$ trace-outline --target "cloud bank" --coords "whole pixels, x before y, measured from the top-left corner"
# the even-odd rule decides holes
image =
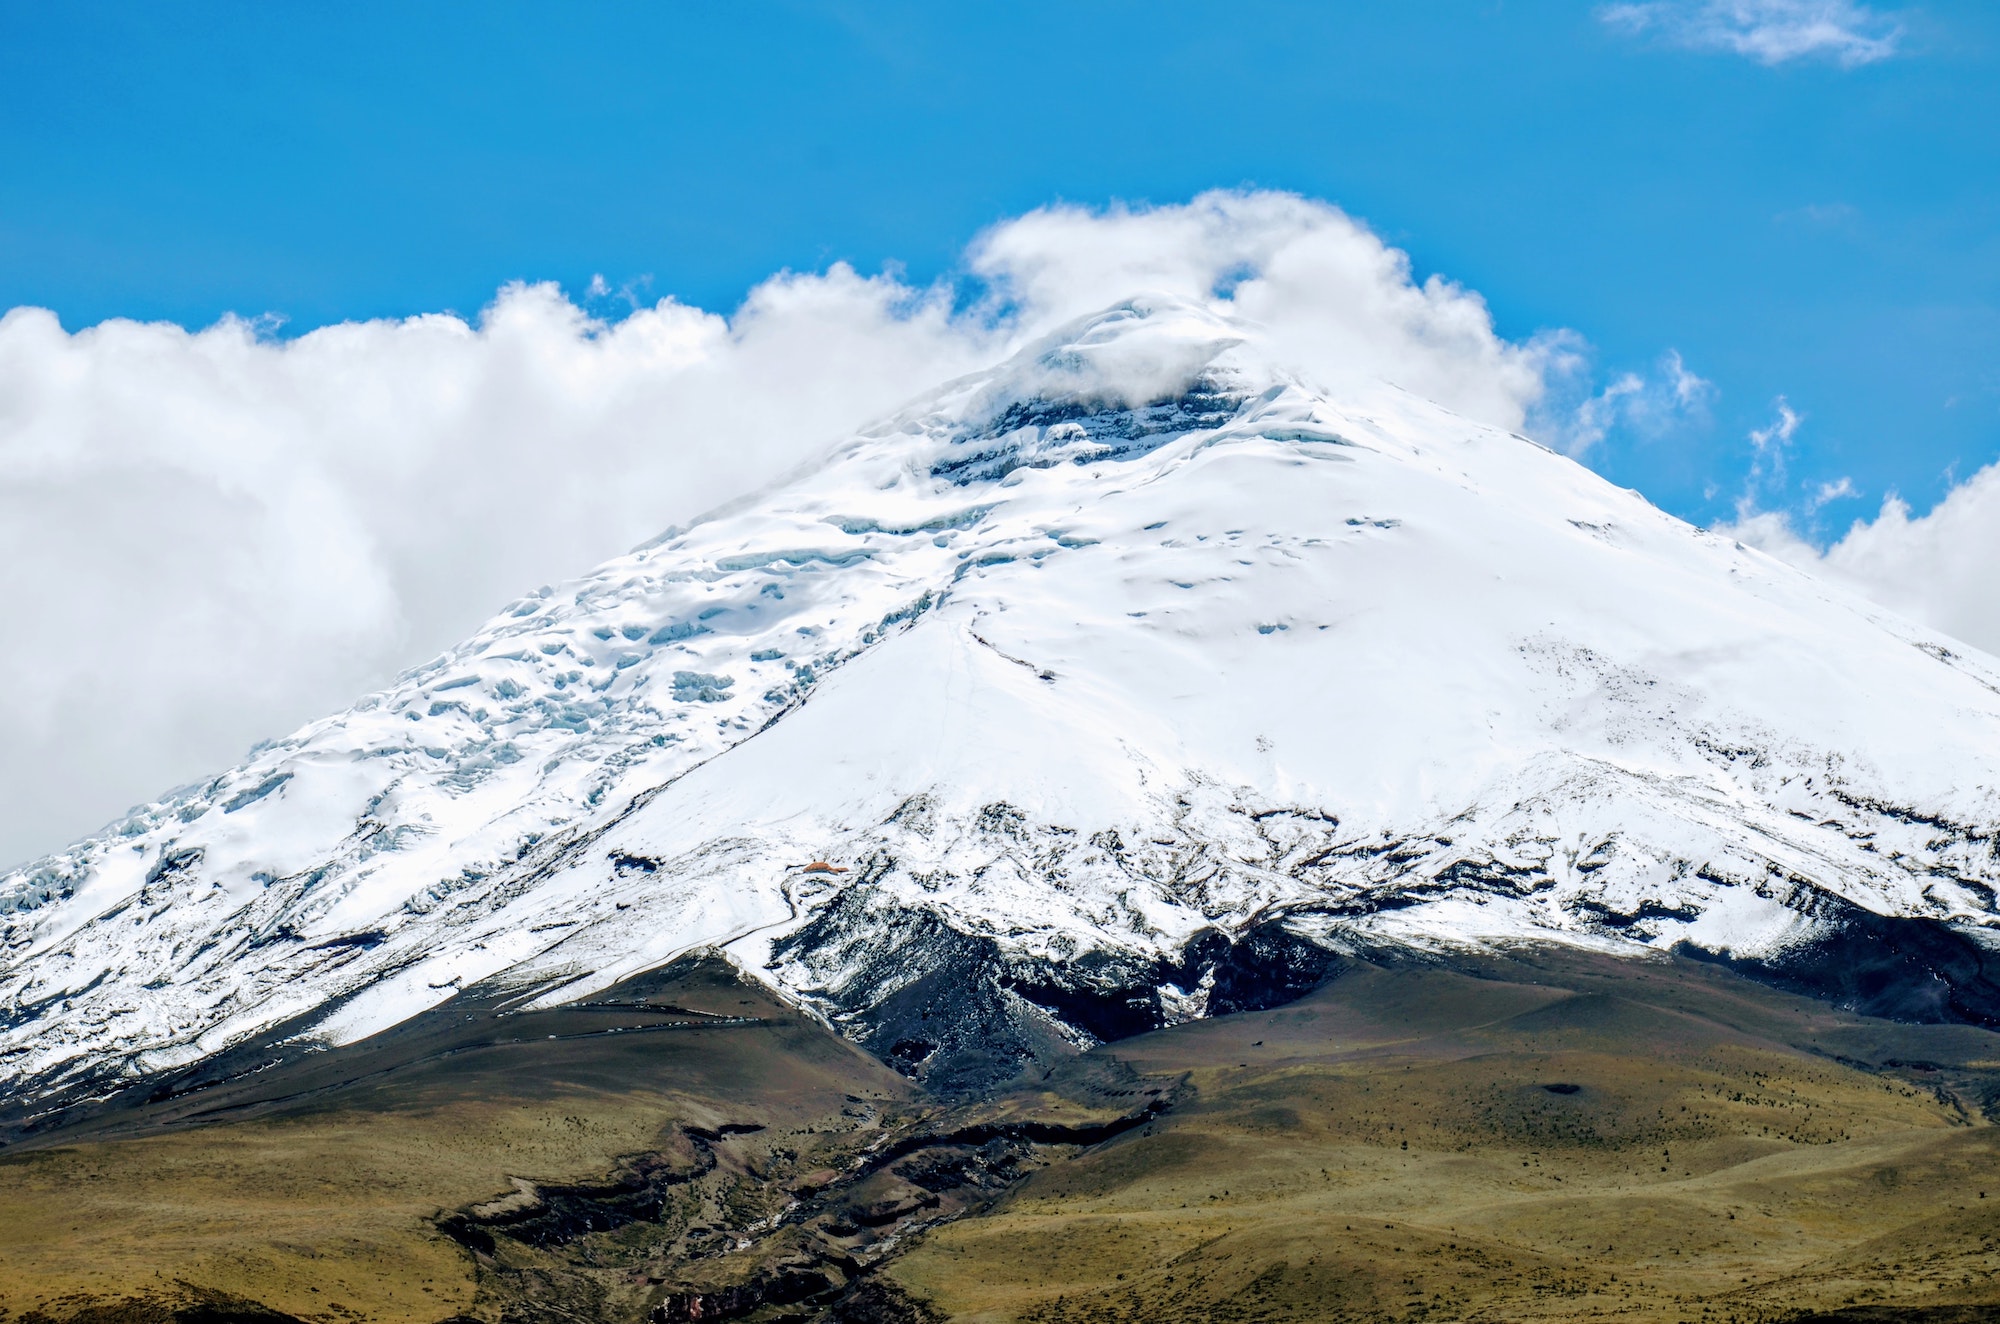
[[[1810,58],[1829,59],[1850,68],[1890,58],[1897,52],[1903,29],[1894,19],[1854,0],[1646,0],[1606,5],[1598,13],[1609,26],[1634,34],[1656,35],[1678,47],[1734,53],[1769,66]]]
[[[1907,503],[1892,494],[1872,521],[1856,521],[1841,538],[1823,550],[1806,540],[1783,513],[1745,510],[1725,532],[1986,651],[2000,655],[2000,485],[2000,465],[1996,463],[1958,486],[1927,514],[1916,517]],[[1845,479],[1821,489],[1808,506],[1853,492]]]
[[[1223,300],[1271,327],[1301,373],[1333,388],[1352,378],[1385,378],[1475,416],[1517,428],[1543,398],[1555,341],[1516,345],[1496,335],[1482,299],[1445,280],[1414,280],[1407,257],[1331,206],[1277,193],[1214,193],[1182,206],[1101,211],[1052,206],[994,227],[969,249],[959,283],[922,287],[845,268],[772,277],[726,317],[666,299],[613,322],[593,318],[551,285],[510,285],[475,321],[444,315],[334,325],[287,341],[237,318],[202,330],[118,320],[67,333],[49,312],[23,307],[0,317],[0,584],[9,618],[0,645],[0,862],[56,848],[136,802],[234,763],[251,743],[338,708],[461,637],[511,597],[592,565],[787,469],[850,429],[1058,324],[1144,290]]]
[[[1952,490],[1932,511],[1921,516],[1892,492],[1874,520],[1856,520],[1841,538],[1823,547],[1802,533],[1788,510],[1768,508],[1792,491],[1787,472],[1790,446],[1808,420],[1781,395],[1772,402],[1772,421],[1747,433],[1752,457],[1733,520],[1718,525],[1718,530],[1988,652],[2000,655],[2000,583],[1992,569],[2000,564],[2000,463],[1986,468]],[[1860,496],[1850,477],[1816,483],[1798,503],[1798,512],[1809,520],[1832,501]]]

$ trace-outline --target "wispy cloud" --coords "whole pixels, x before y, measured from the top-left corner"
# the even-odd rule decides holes
[[[1829,59],[1849,68],[1885,60],[1896,54],[1904,30],[1895,17],[1853,0],[1642,0],[1606,5],[1597,12],[1609,26],[1637,35],[1654,35],[1681,47],[1732,52],[1771,67],[1798,59]]]
[[[1825,506],[1835,501],[1855,498],[1861,495],[1859,489],[1855,486],[1850,477],[1843,476],[1836,481],[1821,482],[1805,504],[1808,512],[1816,512]]]
[[[1749,437],[1760,457],[1768,455],[1781,456],[1783,447],[1791,441],[1803,419],[1789,404],[1785,396],[1778,396],[1773,404],[1777,416],[1769,426],[1751,431]]]
[[[1784,489],[1789,446],[1804,419],[1781,394],[1773,402],[1775,417],[1766,427],[1750,430],[1748,437],[1753,449],[1752,461],[1738,505],[1738,519],[1748,519],[1758,508],[1766,491]]]
[[[1625,371],[1599,391],[1570,406],[1564,419],[1561,391],[1556,390],[1536,421],[1542,432],[1556,439],[1571,456],[1581,456],[1598,445],[1615,429],[1625,429],[1644,437],[1662,436],[1685,423],[1702,419],[1716,392],[1713,384],[1688,369],[1678,351],[1669,350],[1648,373]],[[1579,352],[1558,366],[1572,375],[1588,372],[1587,357]]]
[[[1846,202],[1812,203],[1777,213],[1773,218],[1775,224],[1823,230],[1853,230],[1863,218],[1859,209]]]

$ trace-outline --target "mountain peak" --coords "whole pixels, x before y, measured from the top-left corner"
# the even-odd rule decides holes
[[[573,998],[707,945],[938,1088],[983,1084],[1095,1039],[1265,1002],[1310,984],[1339,950],[1549,941],[1641,955],[1678,946],[1797,979],[1848,977],[1811,963],[1855,934],[1901,933],[1876,959],[1981,964],[2000,882],[2000,669],[1656,509],[1547,450],[1392,391],[1337,402],[1286,375],[1249,326],[1187,301],[1151,297],[1091,316],[857,434],[784,483],[504,610],[470,640],[375,695],[1,883],[0,1054],[24,1099],[51,1099],[200,1062],[231,1046],[349,1042],[477,985],[544,1002]],[[1994,1015],[1974,981],[1937,1015]]]

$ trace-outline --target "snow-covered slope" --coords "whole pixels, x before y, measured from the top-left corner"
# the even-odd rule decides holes
[[[1139,300],[1092,319],[861,434],[776,488],[509,608],[460,648],[215,778],[1,881],[0,1064],[19,1095],[178,1067],[276,1027],[337,1042],[372,1033],[479,980],[556,981],[543,998],[574,998],[696,945],[714,944],[911,1070],[994,1072],[1056,1038],[1074,1042],[1237,1005],[1251,973],[1278,979],[1322,947],[1547,939],[1635,951],[1680,945],[1768,964],[1867,914],[1940,921],[1975,951],[2000,921],[2000,667],[1724,539],[1686,526],[1546,449],[1384,388],[1364,399],[1328,400],[1269,365],[1254,329],[1179,303]]]

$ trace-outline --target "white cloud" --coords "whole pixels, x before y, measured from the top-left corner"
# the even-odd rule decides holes
[[[1480,297],[1436,277],[1415,282],[1407,257],[1331,206],[1277,193],[1218,193],[1159,209],[1046,208],[995,227],[969,250],[967,266],[993,292],[964,308],[951,287],[923,288],[846,269],[771,278],[727,318],[667,300],[609,322],[592,317],[550,286],[511,286],[472,324],[449,315],[335,325],[283,342],[264,324],[231,319],[204,330],[118,321],[67,334],[49,312],[19,308],[0,319],[0,582],[8,623],[0,638],[0,861],[53,847],[168,786],[228,766],[252,742],[334,709],[461,636],[500,604],[537,584],[578,571],[785,469],[847,429],[1065,319],[1147,290],[1226,299],[1272,328],[1300,372],[1328,384],[1377,375],[1471,415],[1519,428],[1575,338],[1513,344],[1497,336]],[[597,281],[588,298],[633,299]]]
[[[1807,58],[1828,58],[1848,68],[1885,60],[1895,54],[1904,30],[1894,17],[1852,0],[1644,0],[1606,5],[1598,11],[1604,22],[1633,34],[1656,34],[1673,44],[1689,48],[1728,51],[1770,66]]]
[[[1787,449],[1805,419],[1781,396],[1774,401],[1775,420],[1749,434],[1754,456],[1733,520],[1717,526],[1720,531],[1857,592],[1905,616],[2000,655],[2000,579],[1992,571],[2000,562],[2000,465],[1991,466],[1958,485],[1928,514],[1915,518],[1908,503],[1891,493],[1874,520],[1856,520],[1844,535],[1823,550],[1779,507],[1791,500],[1786,481]],[[1849,477],[1818,483],[1799,505],[1809,520],[1830,503],[1861,495]]]
[[[1852,230],[1863,219],[1860,210],[1844,201],[1824,204],[1811,203],[1776,214],[1773,218],[1775,223],[1783,225],[1800,225],[1825,230]]]
[[[1927,514],[1914,517],[1908,504],[1891,495],[1873,521],[1855,521],[1846,534],[1823,551],[1804,538],[1781,513],[1750,513],[1725,529],[1737,538],[1859,592],[1900,613],[1989,652],[2000,654],[2000,553],[2000,466],[1995,464],[1955,488]]]
[[[1576,392],[1558,389],[1546,393],[1536,412],[1537,430],[1572,456],[1581,457],[1602,442],[1617,427],[1644,438],[1659,438],[1678,428],[1704,419],[1715,394],[1714,385],[1688,369],[1678,351],[1668,350],[1649,373],[1624,372],[1599,391],[1576,401]],[[1558,387],[1569,385],[1588,370],[1583,355],[1573,354],[1551,363],[1547,378]]]
[[[1849,477],[1844,476],[1835,481],[1820,483],[1806,502],[1807,512],[1816,512],[1834,501],[1854,498],[1862,495]]]
[[[1748,435],[1752,450],[1752,458],[1737,505],[1738,522],[1749,520],[1760,508],[1767,498],[1775,494],[1781,502],[1786,495],[1788,448],[1805,418],[1791,407],[1786,397],[1781,395],[1773,400],[1774,420],[1765,427],[1752,430]]]
[[[1662,362],[1674,405],[1678,410],[1687,411],[1703,407],[1713,398],[1715,391],[1713,384],[1687,369],[1678,351],[1670,350]]]
[[[1794,437],[1803,417],[1793,410],[1784,396],[1778,396],[1774,402],[1776,417],[1769,426],[1751,431],[1749,436],[1759,457],[1781,458],[1784,449]]]
[[[1383,379],[1468,414],[1518,427],[1543,390],[1547,351],[1541,341],[1518,346],[1496,336],[1483,298],[1436,275],[1416,283],[1407,254],[1383,244],[1371,231],[1331,206],[1287,194],[1216,192],[1183,206],[1098,212],[1067,206],[1041,209],[996,228],[972,247],[969,266],[1041,318],[1053,321],[1093,311],[1139,291],[1158,290],[1195,298],[1225,291],[1235,310],[1267,326],[1300,372],[1331,388],[1354,380]]]
[[[140,799],[233,762],[250,743],[337,707],[450,642],[511,596],[621,550],[791,460],[842,418],[893,408],[919,380],[965,371],[986,357],[992,334],[953,316],[942,298],[837,268],[822,276],[778,278],[757,290],[731,321],[668,302],[609,325],[592,321],[549,286],[508,288],[474,327],[448,315],[335,326],[280,344],[233,320],[199,332],[119,321],[67,335],[47,312],[19,308],[0,320],[0,583],[10,620],[0,639],[0,806],[0,858],[53,846]]]
[[[1580,455],[1603,440],[1620,414],[1644,397],[1646,380],[1635,373],[1628,372],[1617,378],[1599,393],[1585,400],[1576,410],[1574,430],[1566,447],[1572,455]]]

